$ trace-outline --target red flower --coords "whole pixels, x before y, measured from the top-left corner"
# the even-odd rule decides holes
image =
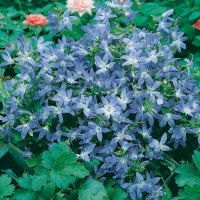
[[[198,19],[198,21],[194,24],[191,26],[193,27],[199,30],[200,30],[200,19]]]
[[[30,15],[26,15],[26,19],[27,20],[23,21],[23,24],[27,25],[36,26],[45,26],[43,25],[47,24],[48,20],[47,21],[46,17],[41,14],[28,14]]]

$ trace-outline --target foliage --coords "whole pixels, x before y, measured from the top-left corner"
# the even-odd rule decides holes
[[[192,196],[199,184],[199,155],[196,150],[193,156],[194,164],[182,163],[200,143],[200,105],[199,86],[192,76],[193,59],[176,59],[176,55],[186,49],[184,32],[179,31],[178,20],[172,18],[173,9],[168,10],[156,3],[142,5],[141,10],[136,14],[137,6],[127,0],[124,4],[114,0],[100,4],[96,4],[91,16],[86,13],[81,19],[76,12],[73,16],[63,6],[54,8],[48,15],[50,33],[56,34],[48,39],[44,36],[19,35],[13,45],[8,45],[2,55],[3,61],[0,65],[2,68],[11,67],[15,69],[16,76],[9,80],[5,81],[3,86],[6,95],[0,117],[1,123],[1,139],[8,147],[12,145],[11,155],[24,163],[21,167],[25,172],[17,179],[16,190],[11,198],[18,199],[94,199],[98,196],[99,200],[110,199],[114,200],[123,199],[179,199],[188,194]],[[156,15],[145,29],[140,29],[140,15],[149,15],[142,19],[144,23],[151,15]],[[174,180],[174,172],[179,174],[176,178],[177,188],[186,186],[187,189],[174,192],[170,184],[170,179]],[[25,159],[21,159],[19,155],[20,151]],[[47,5],[48,10],[52,6]],[[156,6],[157,11],[153,10]]]
[[[189,163],[183,164],[180,166],[175,170],[176,174],[178,174],[175,179],[176,179],[176,182],[179,187],[182,187],[179,192],[180,196],[184,196],[184,199],[189,200],[198,200],[200,196],[199,190],[200,184],[200,175],[199,177],[200,169],[200,152],[198,151],[194,151],[192,158],[193,163]],[[182,189],[182,188],[184,188],[184,193]],[[177,199],[179,199],[178,196]],[[173,199],[175,200],[175,198]]]
[[[48,151],[43,152],[41,161],[37,163],[34,174],[24,173],[22,177],[18,177],[17,182],[19,189],[14,190],[14,186],[11,182],[11,178],[7,175],[1,175],[0,179],[0,183],[2,187],[0,189],[0,197],[5,197],[9,196],[9,199],[39,199],[44,200],[55,199],[67,199],[64,197],[69,197],[69,199],[74,200],[73,195],[77,193],[78,195],[77,199],[81,200],[88,199],[94,199],[98,196],[100,200],[108,199],[107,192],[102,183],[96,180],[91,179],[85,180],[84,178],[89,175],[89,173],[80,162],[77,161],[77,156],[71,152],[69,148],[65,143],[61,142],[61,143],[52,145]],[[83,179],[83,183],[79,182]]]
[[[186,45],[187,43],[187,50],[177,55],[182,58],[190,56],[190,58],[193,53],[194,58],[193,75],[198,82],[199,84],[200,82],[200,72],[199,74],[200,66],[200,56],[198,52],[198,49],[200,45],[200,41],[199,30],[195,29],[192,25],[197,22],[198,19],[200,19],[200,14],[199,9],[200,3],[198,0],[194,1],[183,0],[183,1],[176,0],[170,1],[164,0],[166,1],[160,0],[142,0],[144,1],[139,1],[138,12],[136,16],[136,24],[137,26],[146,28],[150,30],[155,29],[154,22],[153,22],[155,19],[157,15],[161,15],[163,13],[167,10],[173,8],[174,10],[173,18],[176,19],[176,22],[180,29],[182,31],[187,35],[188,39]]]

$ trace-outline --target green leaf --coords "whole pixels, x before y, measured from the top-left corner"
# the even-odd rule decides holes
[[[78,190],[79,192],[79,200],[96,200],[98,196],[98,200],[108,200],[108,199],[107,193],[102,183],[95,180],[87,180],[85,183],[80,186]]]
[[[8,34],[4,33],[6,32],[0,31],[0,41],[8,41],[8,37],[9,38]]]
[[[48,180],[49,180],[49,175],[44,173],[45,174],[36,175],[32,176],[26,173],[22,176],[22,177],[18,179],[18,182],[21,187],[25,189],[36,191],[37,191],[41,190],[42,186],[45,186],[46,185]]]
[[[12,34],[10,36],[9,41],[12,42],[13,42],[18,38],[19,34],[23,33],[23,30],[19,31],[17,31],[16,33],[16,31]],[[15,28],[15,25],[13,30],[15,30],[16,26]]]
[[[120,189],[114,190],[114,191],[112,195],[109,199],[112,200],[122,200],[126,199],[127,195],[127,193],[123,191],[123,190],[119,188]]]
[[[188,37],[188,38],[192,40],[195,36],[196,34],[196,29],[191,26],[190,24],[186,24],[185,26],[181,27],[181,29],[180,30],[184,32]]]
[[[18,178],[14,172],[10,169],[5,169],[7,170],[1,170],[1,171],[6,173],[7,174],[15,180],[16,180],[17,182]]]
[[[164,186],[166,194],[162,197],[162,200],[166,200],[171,199],[172,195],[172,194],[171,190],[167,187],[166,183],[164,181]]]
[[[45,199],[43,200],[47,200],[52,199],[55,189],[55,185],[52,183],[47,183],[49,184],[45,185],[41,192],[41,196]]]
[[[13,159],[24,171],[25,168],[28,172],[33,173],[33,169],[28,167],[26,164],[25,158],[23,157],[22,152],[20,149],[9,143],[9,144],[6,145],[8,150],[11,155]]]
[[[186,195],[187,193],[186,200],[199,200],[200,198],[200,185],[193,185],[192,187],[190,186],[186,186],[185,189]]]
[[[158,5],[160,4],[154,3],[146,3],[142,5],[139,11],[140,12],[144,15],[147,16],[156,15],[160,15],[166,11],[167,9],[168,8]]]
[[[42,162],[43,166],[47,168],[48,169],[53,169],[55,163],[58,158],[60,159],[59,156],[61,154],[67,151],[68,151],[68,147],[64,142],[60,142],[62,143],[52,145],[50,149],[50,151],[45,151],[42,156],[43,161]],[[69,153],[69,155],[68,162],[71,163],[76,162],[76,159],[75,154],[71,153]]]
[[[73,152],[69,152],[68,147],[65,143],[61,142],[58,144],[54,144],[50,149],[50,151],[45,151],[42,156],[42,166],[50,170],[50,178],[51,182],[56,184],[55,185],[59,188],[66,188],[69,184],[74,182],[74,177],[84,178],[85,176],[90,175],[88,171],[81,163],[77,162],[77,157]]]
[[[149,17],[144,16],[139,13],[137,13],[135,18],[134,21],[137,27],[138,26],[145,26],[146,22],[147,24],[148,18]]]
[[[182,13],[181,14],[182,17],[190,14],[191,13],[191,9],[189,8],[184,8]]]
[[[28,191],[24,189],[22,189],[15,191],[15,195],[14,193],[15,200],[34,200],[38,199],[38,197],[37,193]]]
[[[200,36],[197,36],[193,39],[195,40],[191,43],[198,47],[200,46]]]
[[[0,197],[4,197],[12,195],[14,191],[15,186],[12,184],[10,184],[12,179],[6,174],[4,174],[0,176]]]
[[[38,176],[34,175],[33,177],[32,175],[32,189],[33,191],[37,191],[41,190],[42,186],[45,186],[46,185],[49,178],[50,177],[45,174],[41,174]]]
[[[71,191],[69,198],[69,200],[78,200],[78,192],[76,190],[72,190],[74,191]]]
[[[52,200],[65,200],[67,199],[62,197],[65,195],[61,193],[57,193],[54,199]]]
[[[192,157],[193,161],[199,172],[200,174],[200,152],[196,151],[194,151],[194,153]]]
[[[95,164],[97,167],[100,163],[100,161],[96,159],[92,159],[94,160],[90,160],[90,162],[85,162],[82,164],[86,167],[85,168],[91,173],[89,174],[94,173],[94,168]]]
[[[66,166],[64,170],[66,173],[67,174],[69,174],[80,178],[84,178],[85,176],[89,175],[89,171],[86,169],[85,168],[81,163],[77,162],[76,163]]]
[[[120,188],[117,183],[116,180],[111,179],[107,179],[104,184],[105,186],[105,188],[107,192],[107,194],[109,198],[109,200],[121,200],[126,199],[127,195],[127,193]]]
[[[67,174],[66,173],[64,170],[57,171],[53,170],[51,170],[50,175],[50,180],[52,183],[56,183],[54,184],[59,188],[64,188],[68,187],[68,186],[72,181],[73,183],[73,180],[71,176]]]
[[[33,167],[39,164],[39,162],[40,158],[28,158],[26,159],[26,163],[29,167]]]
[[[195,12],[190,15],[189,20],[191,21],[199,18],[200,16],[200,12],[198,11],[199,12]]]
[[[200,184],[200,177],[198,176],[197,169],[191,164],[184,164],[182,165],[175,170],[175,172],[179,174],[175,179],[176,179],[176,183],[181,187],[186,185],[187,184],[191,186],[195,184]]]
[[[24,177],[19,178],[18,182],[21,187],[25,189],[30,189],[31,191],[32,185],[32,180],[30,175],[26,173],[22,176]]]
[[[0,158],[2,158],[8,151],[7,147],[5,146],[7,145],[3,145],[2,147],[1,145],[0,154]]]

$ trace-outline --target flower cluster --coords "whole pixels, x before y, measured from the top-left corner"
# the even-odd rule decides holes
[[[134,18],[135,12],[131,11],[132,3],[127,0],[123,5],[116,0],[106,3],[108,7],[100,7],[94,17],[95,23],[82,27],[85,33],[81,40],[76,41],[71,38],[62,37],[55,46],[51,46],[52,42],[44,42],[43,36],[35,40],[35,45],[31,45],[30,41],[22,36],[17,39],[18,51],[16,57],[11,58],[11,51],[7,49],[3,57],[5,61],[0,65],[17,65],[20,72],[15,79],[6,81],[5,90],[12,94],[4,106],[4,113],[0,118],[3,124],[1,130],[10,141],[15,134],[21,134],[21,139],[36,137],[40,140],[48,141],[49,145],[62,140],[67,140],[71,148],[77,155],[81,159],[88,162],[96,158],[102,163],[94,169],[96,176],[104,181],[106,174],[112,174],[113,178],[117,179],[120,186],[127,190],[133,200],[137,198],[158,199],[164,194],[162,188],[159,184],[160,177],[155,177],[149,164],[154,160],[163,160],[163,152],[168,151],[181,145],[186,145],[187,135],[199,136],[200,107],[199,88],[186,69],[191,68],[192,62],[186,59],[184,67],[179,65],[178,59],[174,57],[174,52],[179,51],[185,47],[183,34],[170,16],[174,10],[165,11],[162,16],[157,18],[157,28],[156,33],[148,32],[144,29],[139,29],[128,24],[125,28],[121,25],[120,18],[123,12],[127,24]],[[50,13],[48,19],[53,31],[59,31],[66,27],[71,31],[75,18],[66,11],[61,22],[54,13]]]

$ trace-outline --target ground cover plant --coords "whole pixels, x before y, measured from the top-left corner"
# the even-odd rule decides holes
[[[2,107],[0,118],[0,124],[2,147],[0,153],[0,158],[8,152],[16,163],[22,168],[23,172],[15,173],[9,166],[1,171],[0,182],[0,197],[7,199],[55,199],[86,200],[90,199],[107,200],[171,199],[176,200],[180,199],[199,200],[199,172],[200,154],[198,150],[200,142],[200,88],[197,82],[193,79],[191,71],[193,60],[188,58],[182,59],[176,57],[176,52],[180,52],[187,47],[184,43],[188,38],[180,31],[176,20],[172,18],[174,9],[167,10],[155,18],[155,29],[141,29],[137,27],[136,12],[131,1],[120,2],[115,0],[105,2],[77,1],[68,0],[65,12],[61,13],[61,9],[50,11],[47,18],[51,33],[58,35],[58,41],[46,40],[43,36],[39,37],[19,36],[14,44],[15,48],[7,46],[2,56],[4,61],[0,63],[2,67],[14,67],[17,73],[15,77],[2,83],[4,94],[1,99]],[[82,31],[78,36],[73,34],[73,28],[81,24],[81,16],[90,18],[89,23],[82,26]],[[87,7],[83,7],[83,2],[88,2]]]
[[[139,0],[138,5],[134,9],[138,9],[138,13],[136,17],[136,23],[140,28],[144,27],[150,30],[155,29],[155,23],[152,22],[155,20],[156,15],[161,14],[165,11],[174,8],[173,18],[177,21],[177,25],[179,26],[181,31],[183,31],[188,38],[186,42],[187,48],[186,50],[182,52],[177,54],[177,56],[182,58],[187,57],[193,58],[194,62],[193,71],[193,75],[196,80],[200,83],[200,58],[199,60],[200,55],[198,51],[200,44],[200,26],[199,24],[200,14],[199,10],[200,2],[199,0],[190,1],[186,0],[181,1],[177,0],[170,1],[156,0]]]

